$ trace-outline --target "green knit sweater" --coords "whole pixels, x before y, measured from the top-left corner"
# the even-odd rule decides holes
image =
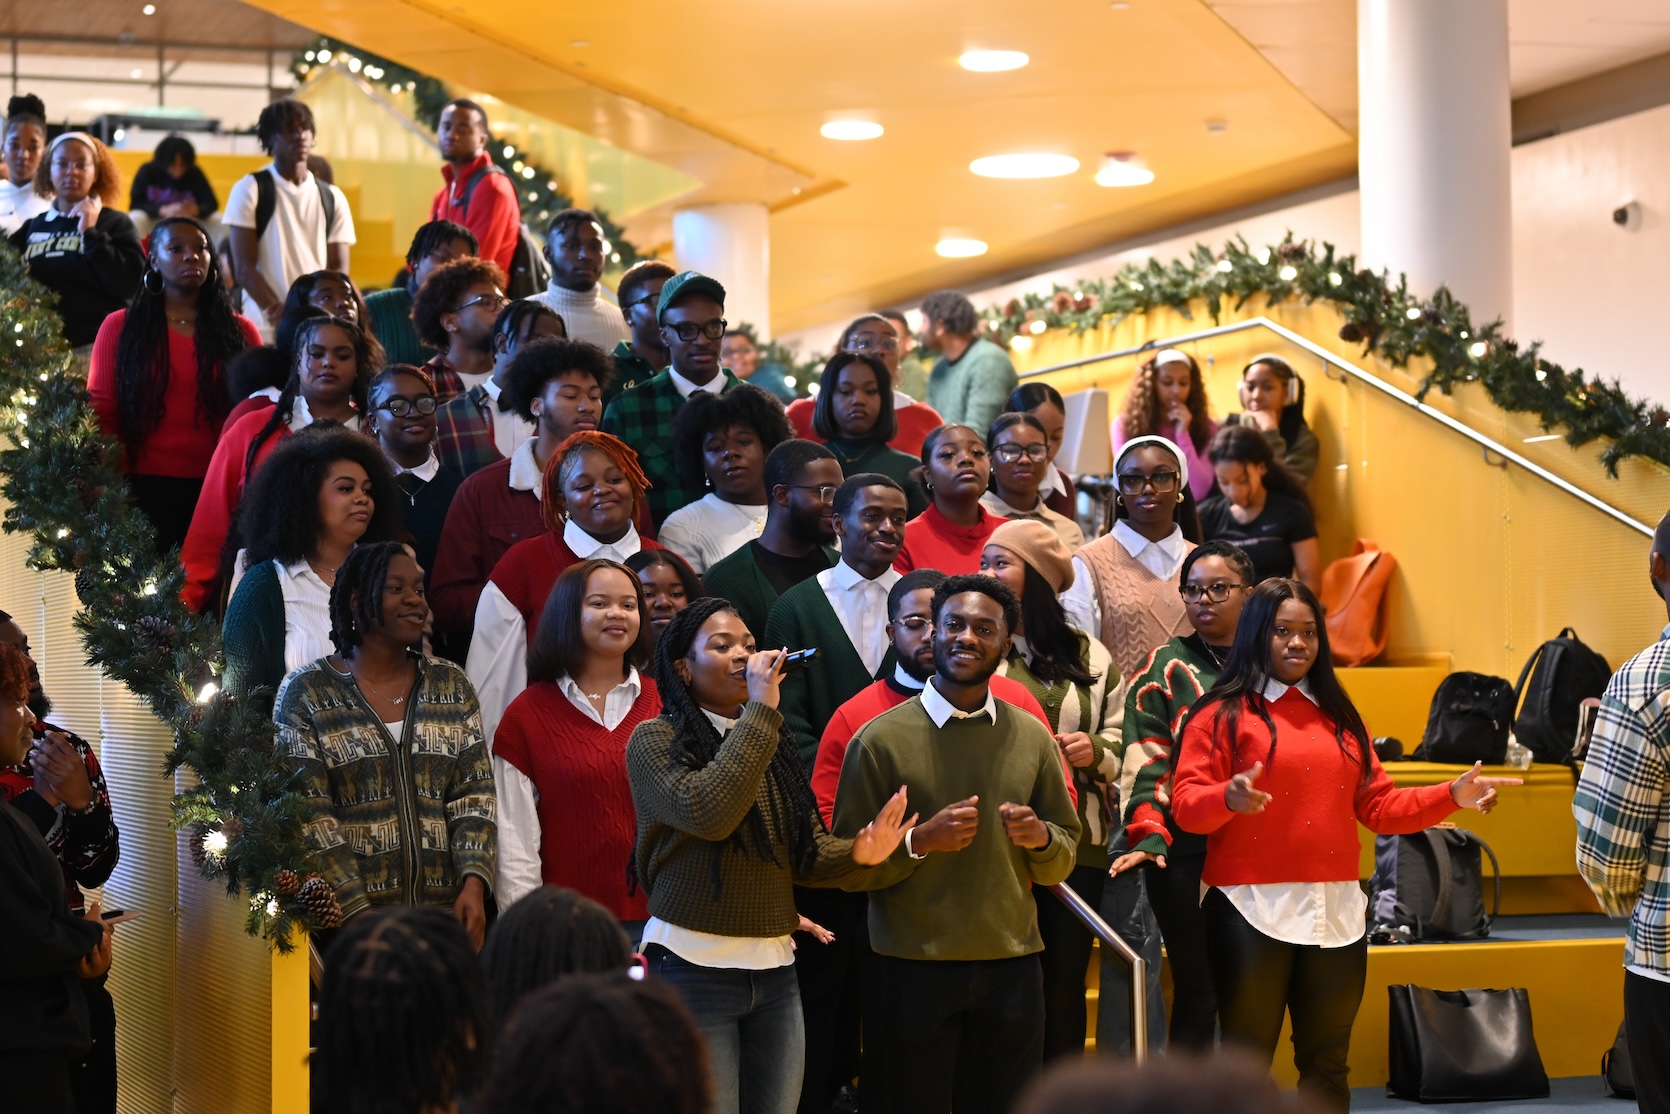
[[[871,472],[885,475],[899,483],[906,495],[908,516],[913,519],[927,509],[929,500],[926,492],[914,475],[921,467],[920,460],[890,447],[886,442],[833,439],[825,444],[837,456],[846,477]]]
[[[908,811],[927,819],[947,805],[978,795],[979,829],[972,843],[962,850],[911,858],[903,845],[868,878],[870,943],[878,954],[921,960],[990,960],[1032,954],[1043,949],[1029,884],[1052,885],[1064,881],[1074,868],[1079,826],[1053,738],[1035,718],[997,700],[995,724],[984,717],[948,720],[943,728],[936,727],[917,696],[873,719],[860,730],[846,750],[835,806],[834,831],[847,837],[859,831],[901,785],[908,787]],[[1030,805],[1051,830],[1050,844],[1035,850],[1019,848],[1008,840],[997,810],[1005,802]]]
[[[262,561],[250,567],[240,581],[229,602],[223,623],[224,686],[230,694],[242,698],[258,687],[276,690],[285,677],[285,610],[282,590],[273,561]]]
[[[799,745],[802,767],[809,778],[813,769],[821,735],[839,707],[878,678],[892,675],[897,657],[890,646],[876,675],[868,672],[816,578],[801,583],[780,596],[771,611],[760,648],[821,649],[822,657],[806,668],[790,674],[781,681],[780,708]]]
[[[811,870],[803,875],[791,867],[789,847],[774,846],[776,863],[765,860],[752,849],[738,849],[727,842],[765,790],[765,774],[779,741],[782,717],[776,709],[751,701],[723,740],[714,758],[698,770],[673,759],[671,747],[678,729],[664,716],[645,721],[635,729],[626,749],[627,769],[637,821],[636,873],[649,896],[648,909],[652,916],[684,928],[725,936],[767,938],[789,935],[799,926],[792,886],[840,887],[874,872],[851,861],[851,839],[834,839],[814,816],[818,853]],[[711,876],[713,844],[723,843],[718,891]]]
[[[1124,717],[1125,759],[1121,783],[1127,839],[1132,850],[1161,855],[1205,854],[1206,837],[1181,830],[1172,818],[1170,804],[1175,737],[1187,712],[1218,678],[1219,664],[1198,634],[1173,638],[1152,652],[1146,666],[1131,679],[1127,692]]]
[[[764,638],[769,616],[779,595],[754,558],[751,543],[745,543],[733,553],[710,566],[701,579],[709,595],[724,598],[732,604],[757,641]],[[824,550],[831,568],[839,559],[839,552],[827,546]]]
[[[1024,686],[1039,702],[1056,735],[1082,731],[1092,738],[1092,763],[1087,767],[1070,767],[1077,792],[1081,836],[1077,848],[1077,864],[1105,870],[1109,864],[1108,847],[1111,829],[1119,825],[1118,783],[1125,748],[1122,728],[1127,688],[1102,644],[1080,632],[1080,661],[1098,678],[1093,685],[1046,684],[1032,672],[1024,639],[1015,639],[1016,645],[1004,665],[1003,674]]]

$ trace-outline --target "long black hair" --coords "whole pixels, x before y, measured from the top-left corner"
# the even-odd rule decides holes
[[[330,637],[339,654],[347,655],[364,641],[363,632],[371,627],[384,625],[382,598],[387,584],[389,564],[396,555],[411,555],[402,543],[385,541],[358,545],[350,553],[337,573],[329,594]]]
[[[840,373],[856,363],[867,367],[874,373],[878,390],[878,407],[876,420],[866,440],[885,443],[891,441],[898,433],[891,374],[880,359],[866,353],[844,351],[845,336],[842,349],[830,358],[820,375],[821,388],[814,404],[813,427],[818,436],[826,441],[839,438],[833,403]]]
[[[250,566],[272,559],[288,565],[305,558],[315,545],[320,526],[319,493],[332,463],[348,459],[363,467],[372,483],[373,514],[360,543],[398,540],[404,536],[401,491],[380,448],[369,438],[334,424],[319,424],[285,439],[252,475],[238,504],[228,539],[228,551],[245,548]]]
[[[625,974],[631,963],[632,944],[612,912],[572,889],[547,884],[518,899],[501,914],[480,955],[496,1019],[502,1024],[526,996],[567,976],[589,973]]]
[[[209,264],[198,294],[194,342],[197,366],[196,415],[199,422],[212,428],[223,422],[230,408],[224,373],[233,359],[249,347],[249,341],[237,318],[223,284],[217,256],[207,229],[195,218],[172,215],[157,222],[150,233],[148,268],[134,301],[127,310],[118,341],[115,371],[118,426],[131,469],[147,439],[164,420],[166,396],[170,381],[170,334],[166,310],[166,294],[155,262],[162,238],[170,228],[188,227],[197,231],[208,246]]]
[[[483,975],[467,934],[450,912],[431,905],[373,911],[348,923],[327,953],[320,992],[316,1050],[311,1058],[318,1094],[315,1109],[324,1114],[409,1114],[414,1110],[448,1109],[459,1093],[471,1093],[489,1061],[495,1034]]]
[[[300,368],[308,346],[318,331],[327,326],[335,326],[346,332],[355,351],[356,373],[350,391],[350,401],[362,419],[369,414],[367,394],[370,381],[381,367],[380,348],[374,350],[366,332],[346,319],[328,316],[304,318],[297,327],[292,343],[293,356],[289,375],[268,421],[251,441],[245,460],[245,474],[249,475],[254,469],[255,460],[262,445],[290,420],[300,389]]]
[[[626,654],[626,666],[645,668],[654,639],[641,582],[635,571],[621,563],[600,559],[588,559],[566,568],[558,577],[543,606],[534,637],[526,656],[527,683],[554,681],[563,676],[576,676],[585,663],[587,650],[579,631],[590,575],[601,570],[617,570],[630,581],[636,593],[640,632]]]
[[[1230,654],[1216,683],[1192,706],[1186,724],[1214,705],[1211,735],[1214,748],[1226,741],[1232,749],[1243,704],[1252,710],[1270,731],[1271,743],[1267,765],[1275,763],[1278,738],[1262,690],[1274,676],[1271,646],[1279,605],[1293,599],[1312,610],[1317,628],[1318,650],[1305,679],[1319,709],[1334,725],[1335,739],[1345,756],[1359,765],[1361,782],[1366,783],[1372,775],[1372,745],[1363,720],[1337,678],[1332,662],[1323,606],[1311,590],[1297,579],[1269,578],[1252,589],[1243,608]]]
[[[1237,424],[1224,426],[1213,436],[1208,449],[1208,458],[1213,465],[1228,462],[1240,463],[1245,466],[1260,465],[1265,469],[1263,484],[1268,491],[1283,495],[1300,503],[1309,511],[1312,505],[1304,480],[1281,459],[1275,456],[1267,438],[1255,427]]]
[[[727,849],[752,853],[770,863],[781,865],[775,846],[787,846],[793,868],[808,871],[817,854],[814,826],[822,823],[806,772],[802,769],[797,743],[785,720],[759,796],[730,838],[711,843],[711,876],[715,899],[721,895],[721,864]],[[675,664],[690,654],[700,628],[716,613],[738,614],[732,604],[721,597],[708,597],[693,601],[671,621],[658,640],[653,670],[662,701],[662,717],[676,729],[670,752],[673,760],[692,769],[703,769],[715,758],[723,740],[696,702],[691,686],[678,674]]]
[[[343,272],[321,270],[302,275],[293,282],[287,292],[281,316],[295,312],[303,306],[312,305],[311,298],[314,289],[323,279],[344,283],[355,304],[356,322],[364,334],[372,355],[372,362],[379,366],[386,361],[386,354],[380,342],[371,331],[369,312],[362,293],[349,275]]]
[[[1099,675],[1090,670],[1086,661],[1088,636],[1072,627],[1056,593],[1038,570],[1022,559],[1024,574],[1021,602],[1021,630],[1033,659],[1027,665],[1037,678],[1049,686],[1063,682],[1088,687],[1099,681]]]
[[[1268,367],[1275,376],[1283,381],[1287,388],[1287,399],[1278,420],[1278,429],[1288,445],[1292,446],[1300,430],[1307,427],[1304,411],[1306,392],[1304,381],[1286,360],[1272,354],[1262,354],[1251,360],[1243,369],[1242,378],[1256,366],[1262,364]]]

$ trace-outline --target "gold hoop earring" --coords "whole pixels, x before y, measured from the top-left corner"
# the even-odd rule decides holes
[[[1184,494],[1180,491],[1176,498],[1176,502],[1180,504],[1184,502]]]

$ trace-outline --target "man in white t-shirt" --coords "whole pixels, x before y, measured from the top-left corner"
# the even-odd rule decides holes
[[[320,270],[349,271],[349,249],[356,239],[350,208],[341,189],[315,178],[306,164],[315,139],[315,122],[309,107],[298,100],[282,99],[266,106],[257,121],[257,136],[264,150],[273,157],[273,164],[241,179],[231,189],[222,220],[229,228],[235,275],[244,292],[243,313],[262,326],[268,336],[280,316],[290,285],[300,276]]]

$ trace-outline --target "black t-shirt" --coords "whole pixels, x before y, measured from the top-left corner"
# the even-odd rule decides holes
[[[756,540],[749,543],[755,563],[776,592],[780,595],[802,582],[833,566],[823,547],[819,546],[803,557],[796,558],[779,555],[767,549]]]
[[[1294,570],[1293,544],[1317,537],[1313,514],[1301,503],[1289,496],[1267,491],[1265,507],[1256,518],[1246,523],[1235,521],[1229,500],[1221,495],[1210,497],[1199,504],[1198,512],[1205,540],[1225,540],[1243,549],[1253,561],[1256,582],[1271,577],[1290,577]]]

